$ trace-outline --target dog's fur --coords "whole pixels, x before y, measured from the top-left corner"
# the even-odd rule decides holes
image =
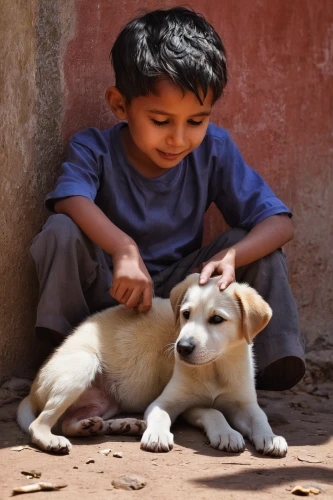
[[[256,334],[266,326],[272,314],[269,305],[249,285],[233,283],[224,291],[218,290],[216,277],[203,286],[198,286],[198,274],[189,276],[172,290],[170,300],[155,298],[148,314],[139,314],[120,305],[93,315],[80,325],[53,354],[40,370],[31,388],[30,395],[22,401],[18,413],[18,422],[26,432],[30,431],[32,442],[45,451],[65,453],[70,451],[72,445],[65,436],[52,434],[51,429],[58,426],[61,435],[74,436],[119,433],[143,433],[141,447],[150,451],[170,451],[173,446],[173,436],[170,432],[171,423],[181,414],[190,423],[203,429],[213,447],[224,451],[241,452],[245,447],[243,436],[248,437],[258,452],[282,458],[288,450],[285,438],[274,435],[265,414],[257,404],[251,343]],[[145,412],[144,421],[133,419],[111,419],[119,412]]]

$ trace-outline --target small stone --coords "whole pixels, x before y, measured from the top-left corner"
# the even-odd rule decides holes
[[[109,448],[106,449],[100,450],[99,449],[98,453],[103,455],[107,456],[113,451]]]
[[[145,487],[147,483],[145,479],[139,476],[135,475],[125,475],[115,479],[112,481],[112,485],[117,489],[132,490],[137,490],[141,489]]]
[[[291,491],[292,494],[300,496],[306,496],[310,495],[310,493],[317,495],[321,493],[321,489],[319,487],[312,485],[306,485],[304,486],[300,485],[296,485]]]
[[[123,458],[123,452],[114,452],[113,455],[113,457],[119,458]]]
[[[87,464],[95,463],[95,460],[91,458],[90,458],[86,461],[86,465]]]
[[[308,488],[304,488],[304,487],[300,485],[296,485],[291,491],[292,494],[300,496],[306,496],[310,495],[310,489]]]
[[[31,471],[21,471],[21,475],[22,474],[28,477],[29,479],[34,478],[40,478],[41,476],[41,472],[39,471],[33,470],[29,470]]]

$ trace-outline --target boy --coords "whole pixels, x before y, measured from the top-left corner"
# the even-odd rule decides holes
[[[227,82],[225,52],[219,36],[203,17],[185,8],[179,7],[164,11],[157,10],[133,20],[120,33],[112,49],[112,60],[117,84],[107,90],[106,97],[111,110],[121,122],[111,129],[101,131],[92,128],[76,134],[70,143],[67,161],[55,188],[46,198],[46,207],[54,212],[33,242],[31,252],[36,264],[40,290],[36,329],[38,335],[50,336],[58,342],[89,314],[118,303],[145,313],[151,306],[153,288],[156,296],[168,297],[170,290],[196,268],[201,268],[199,283],[204,285],[212,274],[221,275],[218,285],[222,291],[235,279],[250,283],[270,304],[275,314],[268,326],[256,339],[257,385],[259,389],[281,390],[294,386],[304,376],[304,354],[296,306],[289,287],[285,257],[280,247],[294,237],[290,211],[274,194],[259,175],[248,167],[226,131],[208,123],[212,106],[221,95]],[[220,235],[201,249],[204,213],[213,201],[232,229]]]

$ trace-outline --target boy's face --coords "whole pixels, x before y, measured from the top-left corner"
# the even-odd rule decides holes
[[[167,170],[178,164],[183,158],[200,145],[205,135],[208,124],[212,106],[213,94],[210,88],[202,106],[193,93],[189,92],[184,93],[180,88],[169,79],[163,79],[157,82],[153,93],[133,98],[130,104],[123,101],[120,115],[113,107],[109,96],[107,95],[111,109],[116,113],[119,118],[127,120],[128,126],[121,129],[121,136],[126,155],[135,168],[144,175],[151,178],[160,176]]]

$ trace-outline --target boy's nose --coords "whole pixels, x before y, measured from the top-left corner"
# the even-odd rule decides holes
[[[186,145],[186,141],[184,131],[181,129],[175,129],[170,134],[167,139],[167,144],[174,147],[178,148],[182,148]]]

